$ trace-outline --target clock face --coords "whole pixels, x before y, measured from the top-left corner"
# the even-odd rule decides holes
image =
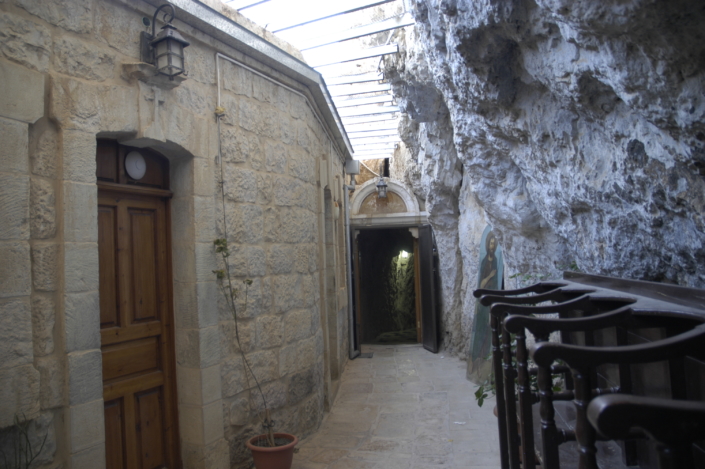
[[[125,162],[125,168],[127,173],[132,179],[137,180],[141,179],[145,175],[146,171],[146,163],[143,156],[139,152],[135,151],[131,151],[126,155]]]

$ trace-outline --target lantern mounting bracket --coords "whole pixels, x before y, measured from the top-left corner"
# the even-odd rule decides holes
[[[156,28],[156,19],[159,12],[163,9],[167,7],[171,9],[170,15],[171,15],[167,21],[167,17],[169,14],[169,12],[164,12],[162,20],[164,23],[169,24],[172,22],[175,17],[175,10],[172,4],[166,3],[158,7],[155,12],[153,16],[152,23],[152,31],[151,38],[154,38],[156,35],[155,26]]]
[[[153,65],[157,74],[165,75],[172,81],[179,75],[187,76],[185,68],[183,50],[190,43],[184,39],[172,23],[175,17],[175,7],[169,3],[165,3],[157,8],[153,16],[151,34],[145,31],[140,33],[140,58],[142,62]],[[163,11],[163,22],[162,31],[157,34],[156,29],[157,16]]]

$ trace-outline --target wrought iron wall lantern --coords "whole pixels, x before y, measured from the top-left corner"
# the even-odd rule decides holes
[[[388,186],[384,180],[384,176],[380,176],[380,177],[376,185],[377,192],[378,196],[378,198],[387,198],[387,190]]]
[[[182,74],[186,75],[184,55],[184,48],[191,44],[184,39],[178,31],[176,27],[171,24],[175,16],[175,10],[172,4],[167,3],[157,8],[152,19],[152,35],[146,32],[142,32],[141,37],[141,45],[142,61],[148,63],[153,64],[156,68],[157,73],[168,76],[173,81],[175,77]],[[164,12],[163,19],[164,25],[159,33],[155,34],[156,21],[158,13],[165,8],[170,9],[170,12]]]

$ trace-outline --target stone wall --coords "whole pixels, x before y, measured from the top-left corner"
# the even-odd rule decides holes
[[[223,62],[224,92],[221,101],[226,110],[221,131],[225,224],[222,217],[221,193],[216,196],[217,237],[227,237],[231,250],[229,268],[240,293],[238,305],[240,344],[260,384],[276,425],[276,429],[303,437],[316,428],[323,415],[324,400],[333,398],[324,392],[339,375],[342,365],[339,359],[347,356],[343,341],[347,333],[347,322],[338,319],[341,308],[344,315],[346,303],[339,304],[338,290],[345,285],[344,278],[336,278],[338,265],[336,229],[342,219],[333,219],[334,200],[341,200],[340,187],[319,187],[319,166],[328,167],[332,174],[342,174],[340,160],[331,152],[329,139],[303,97],[234,64]],[[263,432],[257,414],[262,411],[262,399],[258,392],[247,389],[244,364],[238,348],[234,322],[224,300],[219,298],[222,392],[232,467],[238,467],[249,462],[249,451],[242,444],[245,438]],[[326,341],[331,344],[327,352],[329,360],[323,359]],[[242,283],[246,278],[253,281],[249,287]]]
[[[152,2],[128,0],[0,0],[0,220],[0,381],[0,440],[7,443],[15,416],[28,420],[33,440],[48,435],[39,465],[54,468],[101,468],[105,462],[99,298],[96,162],[96,138],[111,138],[130,146],[156,149],[171,162],[171,231],[177,392],[183,467],[188,468],[245,467],[243,437],[260,430],[257,413],[250,411],[247,387],[233,333],[233,322],[224,306],[213,271],[219,267],[212,240],[227,236],[233,252],[231,268],[236,279],[252,278],[246,306],[240,303],[242,347],[265,391],[278,429],[304,436],[316,429],[337,388],[333,369],[341,370],[347,358],[347,332],[344,263],[341,247],[342,218],[331,212],[333,232],[325,231],[324,189],[338,205],[342,198],[342,156],[334,141],[337,130],[329,127],[308,87],[284,73],[246,56],[235,41],[220,42],[177,16],[175,24],[191,44],[185,51],[189,74],[186,81],[152,77],[149,66],[140,63],[139,40],[143,17],[153,17]],[[214,113],[217,100],[216,51],[235,61],[220,60],[223,115],[219,125]],[[332,290],[324,280],[329,271],[336,273]]]
[[[510,277],[518,273],[528,274],[529,281],[557,276],[571,265],[589,273],[668,282],[697,287],[705,287],[705,230],[703,224],[703,158],[705,135],[705,61],[701,27],[705,13],[700,1],[525,1],[415,0],[412,4],[417,26],[396,33],[403,52],[385,60],[386,74],[407,117],[400,128],[406,147],[397,157],[407,163],[400,171],[420,197],[424,198],[440,249],[446,347],[466,356],[474,301],[470,294],[476,283],[479,235],[487,222],[492,225],[505,252],[505,283],[513,288],[519,283]]]

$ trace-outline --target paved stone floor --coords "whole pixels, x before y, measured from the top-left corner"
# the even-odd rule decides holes
[[[435,469],[446,468],[499,469],[500,463],[496,419],[492,413],[494,399],[487,400],[481,409],[477,406],[474,396],[475,386],[465,379],[466,362],[425,351],[420,345],[375,345],[362,347],[363,352],[374,352],[373,359],[359,358],[347,363],[341,381],[340,391],[331,411],[325,418],[319,431],[299,444],[300,451],[294,456],[293,469]]]

